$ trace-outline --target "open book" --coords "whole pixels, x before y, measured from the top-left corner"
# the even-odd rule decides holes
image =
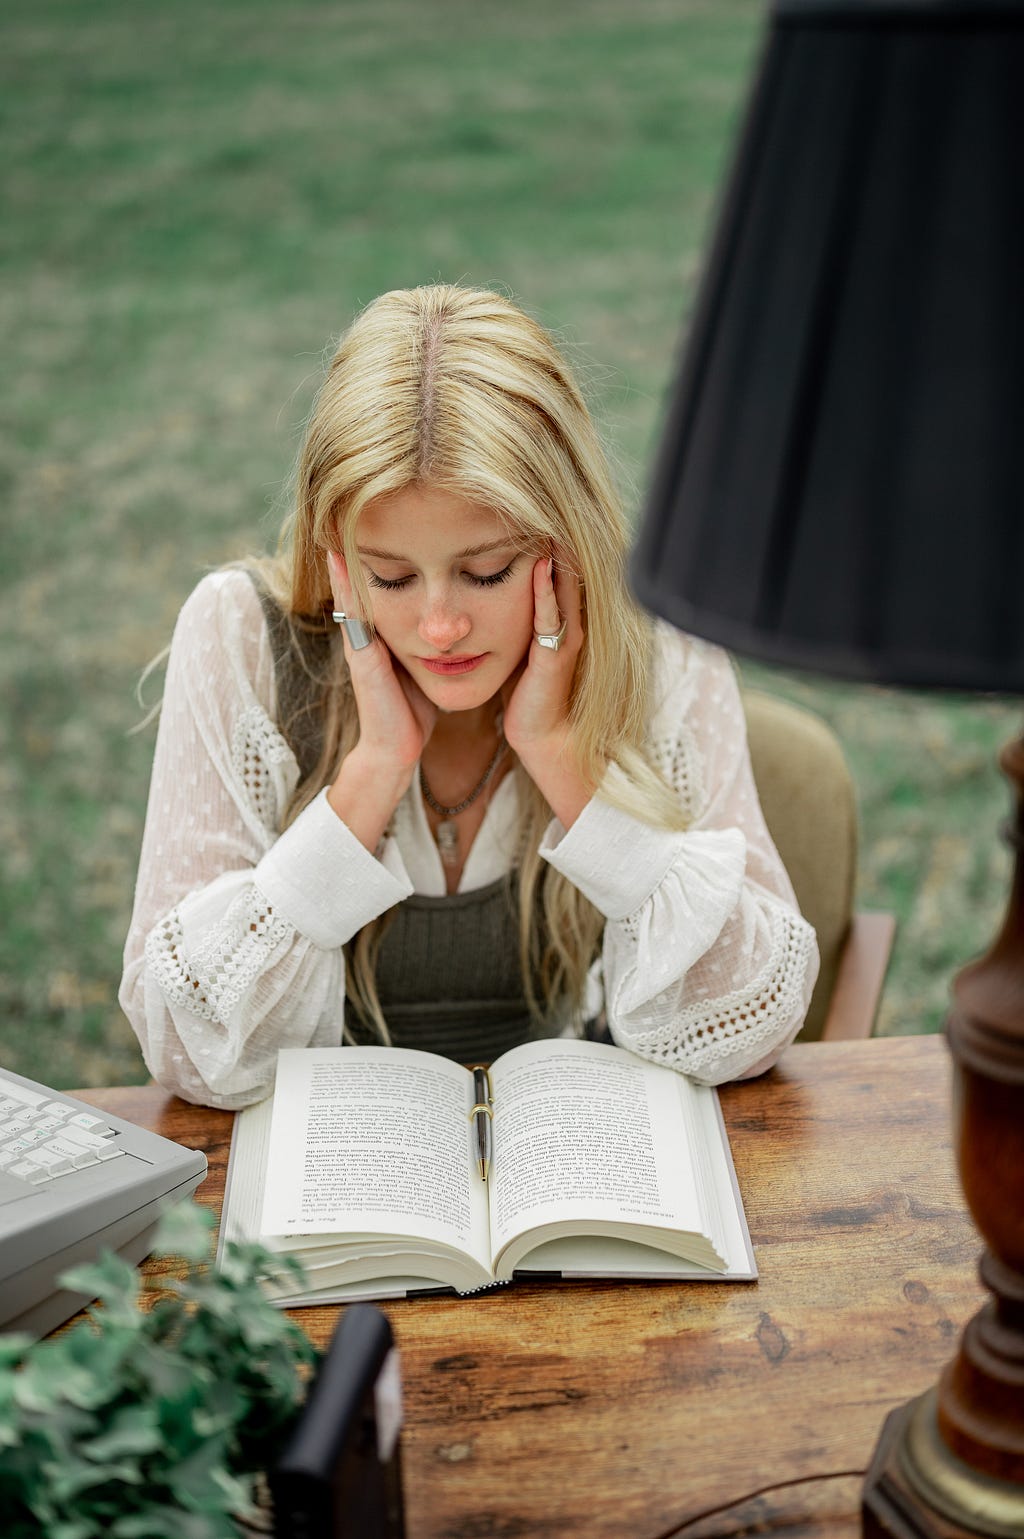
[[[516,1276],[602,1277],[655,1279],[753,1279],[756,1269],[716,1092],[615,1047],[556,1038],[517,1047],[491,1064],[493,1156],[486,1181],[481,1178],[474,1124],[474,1074],[448,1059],[418,1051],[353,1047],[280,1051],[274,1096],[236,1117],[221,1230],[224,1239],[258,1239],[270,1249],[297,1255],[307,1270],[310,1290],[296,1295],[294,1281],[283,1276],[274,1292],[283,1305],[399,1296],[440,1287],[465,1292]]]

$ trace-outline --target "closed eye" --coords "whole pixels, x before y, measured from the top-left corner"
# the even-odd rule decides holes
[[[367,568],[367,575],[370,587],[391,591],[399,591],[406,587],[413,579],[412,574],[396,579],[387,579],[379,576]]]
[[[509,581],[517,557],[513,558],[502,570],[495,573],[481,576],[470,573],[464,574],[475,586],[488,587]]]
[[[491,574],[479,575],[468,572],[463,574],[467,581],[478,587],[490,587],[506,582],[510,579],[517,557],[513,557],[507,565],[499,571]],[[414,579],[414,574],[409,574],[400,578],[391,579],[380,576],[367,568],[367,577],[370,586],[377,589],[394,592],[404,590]]]

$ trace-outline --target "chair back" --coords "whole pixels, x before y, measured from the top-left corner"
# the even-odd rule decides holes
[[[838,970],[840,955],[850,927],[856,877],[858,829],[854,786],[839,742],[832,729],[811,711],[757,690],[742,691],[753,772],[766,823],[791,880],[803,915],[817,932],[821,967],[806,1021],[797,1040],[817,1040],[821,1035]]]

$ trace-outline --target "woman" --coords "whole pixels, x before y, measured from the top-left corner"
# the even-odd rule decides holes
[[[724,654],[645,618],[630,600],[622,574],[627,535],[592,422],[564,361],[545,332],[499,294],[440,285],[382,295],[344,335],[315,404],[298,469],[296,507],[278,559],[208,575],[183,607],[172,645],[121,998],[155,1078],[187,1099],[235,1108],[269,1093],[278,1047],[389,1040],[474,1062],[525,1039],[605,1021],[616,1043],[711,1083],[766,1069],[801,1025],[817,969],[816,947],[764,825],[750,773],[739,694]]]

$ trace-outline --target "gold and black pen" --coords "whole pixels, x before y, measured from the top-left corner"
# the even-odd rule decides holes
[[[493,1101],[489,1070],[484,1066],[472,1066],[475,1103],[469,1114],[474,1124],[478,1162],[481,1179],[486,1182],[493,1155],[492,1131]]]

